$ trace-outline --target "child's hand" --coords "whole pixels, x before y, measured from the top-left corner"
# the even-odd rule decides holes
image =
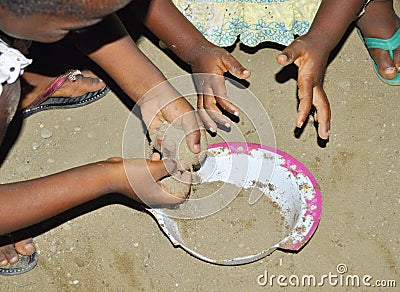
[[[177,171],[177,163],[173,160],[168,159],[160,160],[159,154],[154,154],[151,160],[147,159],[136,159],[122,160],[122,158],[111,158],[106,161],[115,164],[120,170],[123,164],[124,172],[119,171],[116,173],[117,191],[130,197],[151,207],[174,205],[181,203],[185,200],[190,190],[191,184],[191,174],[188,172],[182,172]],[[178,179],[187,185],[186,189],[181,189],[179,193],[172,193],[160,183],[161,179],[172,174]]]
[[[201,137],[200,128],[201,122],[199,117],[189,102],[170,86],[168,82],[164,82],[153,89],[138,101],[139,106],[140,105],[142,117],[148,129],[150,135],[155,134],[165,120],[166,121],[183,130],[185,134],[187,144],[191,152],[196,154],[200,152],[201,148],[201,143],[206,143],[206,141],[201,141]]]
[[[306,34],[292,42],[277,58],[278,63],[284,66],[293,63],[297,65],[299,69],[298,76],[298,80],[299,96],[300,102],[296,119],[296,126],[301,128],[309,113],[313,104],[316,109],[315,119],[318,123],[318,135],[323,139],[328,139],[329,135],[331,114],[329,102],[326,94],[323,89],[323,81],[329,55],[329,50],[324,50],[318,38],[314,38]]]
[[[234,76],[241,79],[247,79],[251,73],[247,70],[230,54],[225,49],[215,46],[210,43],[203,43],[198,45],[193,50],[191,55],[196,57],[188,63],[191,64],[193,73],[207,73],[205,74],[195,74],[195,80],[197,89],[199,93],[197,106],[199,114],[207,129],[213,132],[217,131],[217,123],[230,128],[231,121],[228,117],[224,116],[218,107],[217,104],[226,111],[237,116],[239,115],[239,109],[231,102],[227,96],[224,77],[224,73],[229,72]]]

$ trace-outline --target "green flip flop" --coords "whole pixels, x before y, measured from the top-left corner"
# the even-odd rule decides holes
[[[388,51],[391,58],[393,61],[394,50],[400,46],[400,27],[392,37],[388,39],[372,38],[364,38],[359,29],[358,31],[359,37],[363,40],[365,45],[368,49],[372,49],[376,48]],[[392,79],[388,79],[383,77],[379,72],[377,64],[374,61],[375,70],[380,80],[387,84],[392,85],[400,85],[400,72],[398,72],[396,77]]]

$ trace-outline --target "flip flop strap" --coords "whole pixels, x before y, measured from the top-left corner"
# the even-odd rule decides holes
[[[366,38],[364,39],[365,43],[369,49],[375,49],[373,48],[381,49],[389,51],[392,59],[393,57],[393,50],[394,50],[400,46],[400,27],[395,34],[390,38],[389,39],[371,38]]]
[[[62,75],[56,78],[46,89],[31,102],[27,108],[28,109],[36,106],[40,104],[46,100],[52,95],[68,80],[72,82],[76,81],[76,76],[83,73],[80,72],[82,71],[76,70],[69,70],[69,71]]]

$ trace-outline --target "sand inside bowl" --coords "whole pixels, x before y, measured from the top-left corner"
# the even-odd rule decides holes
[[[199,210],[196,210],[194,200],[199,199],[199,201],[208,200],[211,194],[213,204],[218,204],[220,210],[206,217],[194,219],[184,219],[174,218],[174,221],[178,224],[178,228],[185,245],[191,249],[211,259],[218,260],[226,260],[255,254],[268,249],[282,240],[288,234],[288,228],[282,215],[280,207],[264,194],[257,202],[251,205],[249,203],[249,197],[252,192],[262,192],[256,188],[244,189],[231,184],[218,181],[216,182],[206,182],[193,186],[189,200],[180,205],[179,208],[184,209],[186,214],[189,205],[193,212],[195,218]]]

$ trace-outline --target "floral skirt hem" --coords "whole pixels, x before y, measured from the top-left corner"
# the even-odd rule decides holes
[[[240,37],[240,42],[248,46],[253,47],[263,42],[268,41],[284,45],[288,45],[293,41],[295,36],[304,35],[310,28],[312,22],[319,7],[321,0],[172,0],[180,11],[208,40],[216,45],[225,47],[234,44]]]

